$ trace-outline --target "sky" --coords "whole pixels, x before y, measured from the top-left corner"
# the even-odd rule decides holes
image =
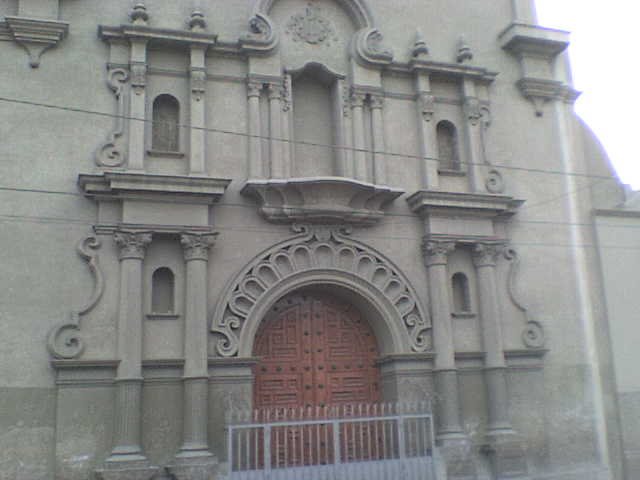
[[[640,0],[536,0],[539,25],[571,31],[571,45],[569,49],[575,87],[583,92],[576,104],[576,111],[594,131],[604,146],[622,181],[636,189],[640,189],[640,148],[634,147],[635,140],[640,139],[640,23]]]

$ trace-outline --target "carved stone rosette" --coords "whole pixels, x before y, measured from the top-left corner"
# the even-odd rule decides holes
[[[210,249],[214,246],[218,233],[204,234],[189,234],[185,233],[180,235],[180,241],[184,251],[185,261],[198,260],[202,260],[207,261],[209,256]]]
[[[147,246],[152,242],[152,234],[148,232],[131,232],[119,231],[114,234],[114,240],[119,248],[119,256],[120,260],[131,259],[143,260],[145,256]]]

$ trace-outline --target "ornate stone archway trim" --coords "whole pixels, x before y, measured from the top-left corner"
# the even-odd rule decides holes
[[[253,337],[266,311],[284,295],[297,289],[315,285],[331,285],[345,288],[361,297],[380,313],[391,341],[393,353],[425,352],[430,349],[430,337],[431,321],[408,280],[390,260],[372,248],[348,237],[349,231],[343,228],[311,227],[295,226],[294,230],[298,235],[274,246],[255,257],[228,285],[214,313],[211,323],[211,331],[219,337],[216,346],[216,353],[223,357],[250,356],[253,343]]]
[[[358,29],[371,28],[375,28],[376,22],[371,9],[365,0],[334,0],[344,8],[347,13]],[[257,0],[254,7],[253,15],[260,15],[267,16],[276,0]]]

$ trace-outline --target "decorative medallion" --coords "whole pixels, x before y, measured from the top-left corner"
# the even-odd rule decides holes
[[[326,42],[328,46],[333,41],[337,41],[337,37],[335,29],[332,23],[321,14],[321,9],[310,3],[306,8],[304,13],[300,13],[293,16],[287,24],[286,33],[292,36],[293,40],[297,42],[305,42],[312,45],[318,45]]]

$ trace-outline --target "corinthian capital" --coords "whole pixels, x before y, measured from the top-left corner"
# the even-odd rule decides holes
[[[475,267],[496,266],[497,260],[504,250],[505,246],[504,244],[494,243],[480,243],[473,246],[473,259]]]
[[[183,247],[185,259],[186,261],[195,260],[202,260],[207,261],[208,259],[210,249],[215,243],[218,233],[200,234],[181,234],[180,241]]]
[[[134,232],[118,231],[114,233],[114,240],[119,248],[119,256],[120,260],[129,259],[144,259],[147,246],[152,242],[152,234],[148,232]]]
[[[373,109],[382,109],[384,105],[384,97],[381,95],[370,95],[370,107]]]
[[[283,89],[281,84],[273,83],[269,83],[267,86],[268,99],[273,100],[280,100],[282,97],[282,89]]]
[[[455,242],[436,241],[425,239],[422,246],[424,261],[426,266],[442,265],[446,265],[448,261],[448,255],[455,250]]]
[[[260,97],[262,91],[264,86],[261,81],[253,80],[249,80],[247,83],[247,93],[248,97]]]

